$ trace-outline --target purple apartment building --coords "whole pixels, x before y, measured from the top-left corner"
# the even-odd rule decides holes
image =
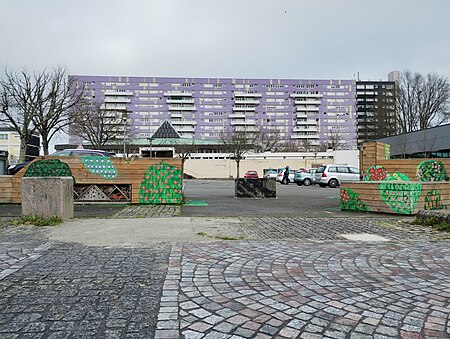
[[[149,139],[164,121],[169,121],[177,132],[183,137],[208,140],[218,140],[222,132],[237,130],[276,132],[284,140],[310,146],[326,145],[332,139],[338,139],[342,149],[355,149],[357,144],[356,85],[355,80],[260,79],[200,78],[103,76],[83,76],[73,75],[80,85],[84,85],[88,94],[97,100],[102,100],[105,109],[120,112],[127,111],[129,128],[133,139]],[[69,136],[69,142],[76,143],[81,139],[74,136]]]

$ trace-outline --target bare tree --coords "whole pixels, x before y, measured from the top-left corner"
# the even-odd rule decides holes
[[[341,149],[342,145],[343,139],[342,135],[338,132],[336,131],[332,131],[334,132],[328,133],[327,142],[327,147],[332,148],[330,149],[336,150]]]
[[[261,153],[270,151],[271,152],[275,152],[279,151],[281,147],[281,143],[280,134],[279,130],[275,128],[268,128],[266,129],[262,129],[254,134],[255,139],[254,148],[255,153]]]
[[[25,71],[23,71],[19,74],[12,73],[5,69],[4,79],[0,79],[0,123],[14,131],[19,135],[20,141],[20,147],[19,162],[23,162],[25,159],[26,148],[35,131],[35,127],[33,124],[33,118],[37,110],[36,103],[39,96],[39,85],[43,80],[43,74],[36,74],[32,76]]]
[[[126,137],[127,115],[126,117],[127,112],[119,110],[106,110],[103,102],[95,101],[91,101],[79,106],[74,110],[72,110],[70,118],[71,122],[70,129],[72,135],[78,136],[87,141],[95,148],[101,148],[110,142],[121,140]]]
[[[80,86],[76,87],[74,81],[68,79],[66,69],[62,67],[58,67],[50,73],[43,71],[40,77],[41,81],[37,83],[38,94],[36,105],[37,109],[33,117],[33,122],[36,129],[41,134],[44,154],[48,156],[49,150],[49,143],[56,134],[70,124],[69,113],[83,103],[84,88]]]
[[[430,73],[425,76],[419,73],[413,73],[406,71],[401,76],[396,88],[396,97],[397,123],[398,133],[405,133],[440,125],[448,120],[450,116],[449,104],[450,94],[450,84],[448,79],[435,73]]]
[[[188,140],[184,139],[177,139],[177,143],[174,148],[175,148],[175,153],[182,161],[182,166],[181,170],[183,174],[184,172],[184,165],[187,159],[189,159],[192,153],[195,153],[197,150],[197,145],[195,145],[195,139]]]
[[[235,162],[237,166],[237,179],[240,175],[240,162],[245,154],[246,153],[254,148],[255,137],[255,133],[246,131],[234,131],[230,133],[222,133],[220,138],[227,152],[231,153]]]

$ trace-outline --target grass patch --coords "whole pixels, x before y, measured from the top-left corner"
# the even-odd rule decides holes
[[[53,216],[49,218],[45,218],[37,216],[25,216],[13,220],[12,223],[15,225],[25,225],[46,226],[54,226],[59,224],[62,222],[61,218],[57,217],[58,216]]]
[[[243,237],[239,237],[221,236],[213,236],[206,234],[208,233],[202,232],[198,232],[197,235],[199,236],[203,236],[209,238],[221,240],[242,240],[245,238]]]
[[[444,221],[441,219],[436,217],[430,216],[431,217],[421,218],[416,217],[412,223],[412,224],[425,226],[430,227],[434,230],[437,231],[446,232],[450,233],[450,222]]]

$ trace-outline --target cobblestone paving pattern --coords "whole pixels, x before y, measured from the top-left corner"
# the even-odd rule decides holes
[[[181,248],[173,250],[162,297],[169,303],[161,309],[155,338],[176,338],[179,331],[185,338],[404,338],[441,338],[450,336],[450,241],[406,243],[312,242],[308,243],[235,241],[194,244],[186,244]]]
[[[244,219],[239,234],[247,239],[254,240],[271,240],[275,239],[280,240],[344,240],[339,234],[360,233],[369,233],[395,240],[399,240],[412,239],[412,240],[441,238],[445,237],[445,233],[432,231],[431,229],[421,226],[407,224],[398,222],[399,218],[366,218],[362,217],[348,218],[276,218],[267,217],[263,218],[254,218]]]
[[[114,218],[141,218],[164,217],[171,217],[180,216],[181,212],[181,207],[177,205],[131,205],[126,207],[115,215]]]
[[[39,258],[47,252],[51,245],[51,242],[47,241],[43,229],[35,226],[10,226],[9,224],[12,218],[0,218],[0,275],[0,280],[19,270],[29,263]]]
[[[10,227],[1,228],[0,248],[2,257],[2,263],[9,266],[1,272],[10,270],[12,257],[19,257],[19,261],[12,264],[14,271],[0,277],[0,338],[153,338],[155,330],[160,299],[170,251],[170,245],[158,245],[147,249],[89,247],[76,244],[48,243],[39,229]],[[20,259],[20,254],[29,255],[28,251],[34,252],[28,258]],[[9,250],[10,246],[21,250],[18,252]],[[3,256],[7,249],[8,257]],[[45,247],[42,251],[36,250]]]

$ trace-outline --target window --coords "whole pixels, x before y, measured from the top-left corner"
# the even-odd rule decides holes
[[[0,134],[0,140],[7,140],[8,138],[8,134]]]
[[[340,173],[349,173],[349,171],[348,167],[337,167],[337,172]]]
[[[333,173],[337,172],[336,167],[329,167],[328,172],[332,172]]]

